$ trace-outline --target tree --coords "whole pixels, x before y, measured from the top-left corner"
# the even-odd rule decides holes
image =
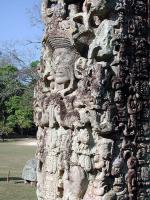
[[[5,102],[5,104],[7,111],[8,116],[6,122],[6,126],[10,128],[10,129],[14,129],[16,126],[19,127],[21,133],[23,134],[23,129],[29,129],[33,124],[33,112],[31,104],[32,103],[28,104],[30,101],[31,100],[29,96],[25,94],[21,95],[23,96],[15,96],[11,97],[8,101]]]
[[[0,89],[1,87],[0,94],[0,127],[1,131],[7,133],[13,130],[5,126],[6,119],[7,115],[6,111],[5,102],[7,100],[12,96],[15,95],[19,95],[23,92],[21,83],[18,81],[17,76],[17,72],[18,72],[17,68],[11,65],[6,65],[2,67],[0,67]]]
[[[36,81],[38,77],[36,72],[36,68],[38,63],[38,61],[33,61],[35,62],[32,62],[29,68],[22,69],[18,69],[15,67],[11,65],[5,65],[7,66],[0,67],[0,88],[1,86],[0,95],[0,131],[6,134],[7,134],[14,131],[16,127],[22,135],[24,131],[28,130],[34,126],[33,123],[33,110],[32,106],[33,98],[33,92]]]
[[[0,67],[0,85],[1,89],[0,94],[0,105],[2,105],[5,100],[11,96],[15,94],[20,94],[22,91],[22,84],[19,82],[18,77],[18,69],[15,67],[11,65],[6,65],[2,67]]]

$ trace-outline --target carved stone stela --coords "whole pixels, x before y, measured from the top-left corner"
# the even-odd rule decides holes
[[[148,51],[148,12],[148,1],[144,0],[42,0],[42,18],[45,25],[41,61],[38,68],[40,78],[35,88],[34,114],[35,118],[35,122],[38,127],[37,135],[38,145],[37,151],[38,167],[37,177],[38,181],[37,186],[37,192],[38,200],[150,200],[150,140],[149,119],[150,115],[149,104],[150,90],[149,86]]]

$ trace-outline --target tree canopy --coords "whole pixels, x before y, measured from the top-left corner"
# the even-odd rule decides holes
[[[35,62],[32,62],[29,68],[21,69],[16,68],[15,66],[9,65],[0,66],[0,120],[0,132],[7,134],[14,132],[17,130],[18,133],[22,134],[26,131],[32,129],[34,125],[33,122],[33,107],[32,109],[33,95],[34,86],[35,84],[37,79],[36,72],[36,67],[38,63],[38,61],[33,61]]]

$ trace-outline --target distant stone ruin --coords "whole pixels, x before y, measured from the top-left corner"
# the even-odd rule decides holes
[[[37,185],[37,192],[38,200],[148,200],[150,195],[150,132],[149,119],[150,115],[149,102],[150,93],[149,82],[148,55],[149,57],[148,44],[149,40],[148,35],[148,16],[149,12],[148,8],[149,2],[146,0],[42,0],[42,18],[45,25],[41,61],[38,68],[40,78],[35,88],[34,114],[35,122],[38,127],[37,138],[38,142],[37,155],[38,162]]]
[[[22,179],[25,181],[23,182],[29,184],[33,185],[36,185],[37,181],[37,160],[35,159],[31,159],[27,161],[23,169],[22,174]]]

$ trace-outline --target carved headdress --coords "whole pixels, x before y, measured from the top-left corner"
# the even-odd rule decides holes
[[[46,33],[43,41],[47,47],[48,47],[51,52],[52,56],[52,65],[55,72],[55,88],[57,91],[59,85],[63,85],[63,81],[64,82],[67,80],[67,84],[70,83],[66,87],[66,83],[64,83],[64,88],[65,89],[61,89],[63,93],[72,91],[74,86],[74,66],[75,62],[79,56],[79,55],[73,43],[71,32],[67,29],[68,25],[69,24],[62,24],[62,21],[59,21],[58,18],[53,18],[53,24],[52,28],[47,28]],[[63,76],[61,75],[64,74]],[[70,78],[65,78],[68,77]]]
[[[53,20],[51,21],[52,25],[51,27],[46,30],[46,38],[45,36],[44,40],[49,47],[50,48],[53,50],[57,49],[58,48],[62,48],[71,49],[75,51],[76,51],[75,47],[74,46],[74,42],[72,37],[71,28],[70,24],[64,23],[66,22],[59,21],[59,19],[55,16],[53,16]]]
[[[48,46],[53,50],[58,48],[62,48],[71,49],[75,51],[75,49],[73,45],[73,41],[72,43],[70,36],[69,38],[68,35],[67,36],[66,31],[58,30],[56,31],[58,32],[51,32],[48,34],[47,43],[48,41]]]

